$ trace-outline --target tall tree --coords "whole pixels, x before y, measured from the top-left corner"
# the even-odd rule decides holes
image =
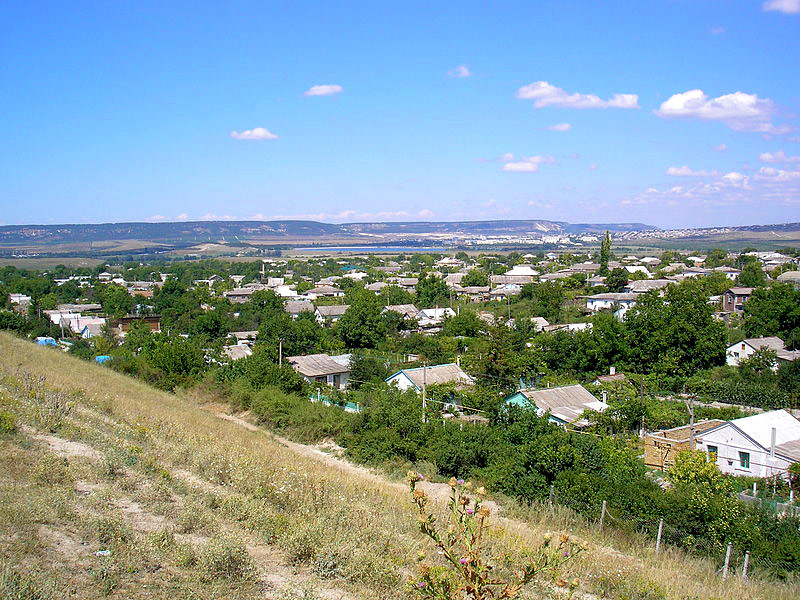
[[[641,295],[636,304],[626,314],[625,320],[631,361],[640,372],[657,372],[672,375],[690,375],[699,370],[723,364],[725,357],[726,333],[724,324],[713,317],[714,307],[710,305],[700,283],[688,278],[679,285],[671,285],[667,287],[663,298],[653,291]]]
[[[800,291],[794,289],[791,285],[782,283],[775,283],[768,287],[757,288],[744,305],[744,329],[748,337],[779,336],[791,347],[800,347]]]
[[[449,304],[450,291],[445,282],[438,276],[425,272],[420,275],[416,288],[416,292],[419,308],[428,308],[436,306],[445,306]]]
[[[611,237],[609,231],[606,231],[603,241],[601,243],[599,258],[600,268],[598,272],[599,276],[604,276],[608,274],[608,265],[611,254]]]

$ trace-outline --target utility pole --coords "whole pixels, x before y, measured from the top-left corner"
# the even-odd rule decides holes
[[[427,406],[426,389],[426,381],[427,363],[423,363],[423,375],[422,398],[422,422],[425,423],[427,422],[426,410]]]
[[[283,342],[282,338],[279,338],[279,366],[282,366],[282,342]]]
[[[687,408],[689,412],[690,420],[689,427],[690,425],[690,449],[693,450],[695,449],[695,431],[694,427],[695,421],[695,416],[694,403],[695,399],[694,395],[690,395],[685,401]]]

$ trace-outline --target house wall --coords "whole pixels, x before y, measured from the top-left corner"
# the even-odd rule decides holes
[[[748,358],[755,353],[755,348],[743,342],[740,342],[729,347],[726,352],[726,363],[730,366],[739,366],[740,361]]]
[[[663,471],[674,464],[676,455],[682,451],[692,449],[691,443],[689,439],[680,441],[674,440],[651,434],[646,436],[644,442],[645,458],[644,456],[645,465],[650,467],[659,469]]]
[[[726,312],[742,312],[744,303],[750,296],[739,296],[726,292],[723,296],[723,310]]]
[[[697,449],[709,452],[708,447],[714,445],[717,449],[717,457],[716,464],[720,471],[727,474],[762,478],[777,475],[785,475],[791,462],[776,456],[771,458],[769,450],[765,450],[753,442],[734,427],[729,424],[720,428],[704,434],[697,441]],[[749,468],[741,467],[739,451],[749,453],[750,457],[750,463]]]
[[[401,373],[388,379],[387,382],[390,385],[394,384],[402,391],[409,389],[416,389],[415,385],[405,374]]]

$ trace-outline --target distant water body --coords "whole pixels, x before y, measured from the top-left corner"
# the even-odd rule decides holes
[[[294,248],[295,251],[318,252],[357,253],[395,253],[400,254],[404,253],[435,252],[446,252],[448,249],[444,247],[402,246],[335,246],[325,247],[320,246],[316,247],[312,247]]]

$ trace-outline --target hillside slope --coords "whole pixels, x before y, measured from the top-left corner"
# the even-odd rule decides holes
[[[55,598],[97,598],[112,595],[128,598],[403,598],[406,578],[414,573],[418,551],[428,548],[418,534],[406,491],[366,470],[342,467],[316,451],[280,443],[262,430],[220,417],[183,398],[163,393],[107,369],[0,333],[0,410],[16,415],[19,431],[0,435],[0,557],[0,596],[7,585],[28,585]],[[501,519],[492,544],[517,554],[539,542],[546,530],[568,528],[592,546],[586,557],[569,564],[563,576],[580,578],[584,590],[608,598],[672,599],[741,597],[785,600],[798,597],[798,587],[760,582],[721,581],[712,565],[669,550],[656,557],[651,549],[625,537],[599,533],[567,513],[535,507],[520,520]],[[94,555],[109,550],[110,556]]]

